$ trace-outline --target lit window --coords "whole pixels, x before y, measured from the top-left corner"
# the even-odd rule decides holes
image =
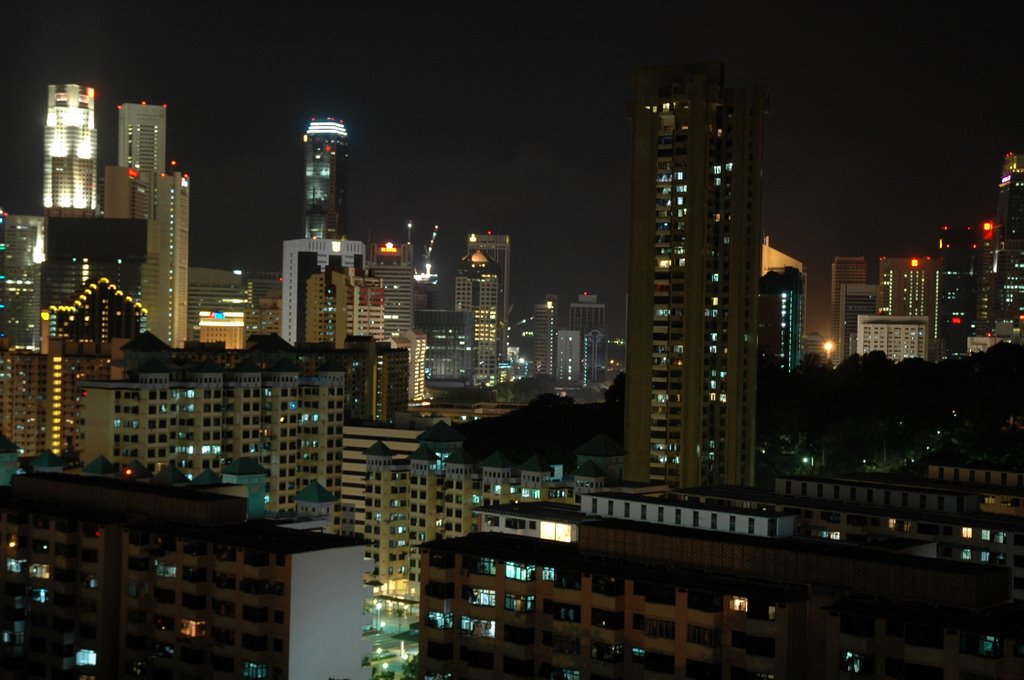
[[[81,666],[95,666],[97,663],[97,655],[94,650],[86,649],[81,649],[76,652],[76,665]]]
[[[29,568],[30,577],[42,579],[50,579],[50,566],[46,564],[32,564]]]
[[[748,612],[748,598],[737,596],[733,596],[729,601],[729,608],[731,611],[744,612]]]
[[[206,621],[186,619],[183,618],[180,623],[180,634],[192,638],[205,637],[207,633],[207,626]]]
[[[973,529],[970,527],[962,527],[961,532],[962,538],[969,539],[973,538]]]
[[[174,578],[177,570],[176,566],[172,563],[163,562],[158,560],[154,560],[154,567],[156,575],[161,577]]]

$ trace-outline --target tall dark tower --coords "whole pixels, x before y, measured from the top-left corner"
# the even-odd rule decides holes
[[[633,138],[631,181],[626,421],[627,475],[632,479],[663,481],[672,486],[753,483],[755,404],[757,360],[757,306],[759,266],[763,136],[767,97],[761,87],[725,88],[723,65],[715,63],[643,69],[635,74],[635,99],[629,106]]]
[[[343,122],[332,118],[322,119],[312,119],[303,138],[305,155],[304,237],[334,239],[347,236],[348,226],[348,205],[347,186],[349,145],[347,132]]]

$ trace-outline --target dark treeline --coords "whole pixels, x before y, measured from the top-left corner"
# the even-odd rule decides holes
[[[894,363],[879,352],[850,358],[833,370],[811,356],[792,373],[764,357],[759,364],[758,401],[759,481],[769,482],[775,474],[798,472],[844,473],[859,470],[886,470],[920,466],[925,459],[937,457],[1012,465],[1024,463],[1024,347],[1002,343],[985,352],[961,359],[932,363],[915,359]]]

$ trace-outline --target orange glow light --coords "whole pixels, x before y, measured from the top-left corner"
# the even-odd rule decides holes
[[[919,266],[919,259],[917,258],[911,258],[910,265],[913,269]]]
[[[384,253],[397,253],[398,249],[394,246],[393,242],[388,242],[379,248],[379,252]]]
[[[991,231],[993,228],[993,222],[987,221],[983,223],[982,227],[984,231]]]
[[[128,168],[128,176],[132,178],[137,178],[139,175],[138,171],[134,168]]]

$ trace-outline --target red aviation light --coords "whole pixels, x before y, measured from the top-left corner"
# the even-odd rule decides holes
[[[128,176],[132,178],[137,178],[139,175],[138,171],[134,168],[128,168]]]
[[[959,325],[963,322],[962,321],[960,317],[952,317],[951,322],[954,325]]]

